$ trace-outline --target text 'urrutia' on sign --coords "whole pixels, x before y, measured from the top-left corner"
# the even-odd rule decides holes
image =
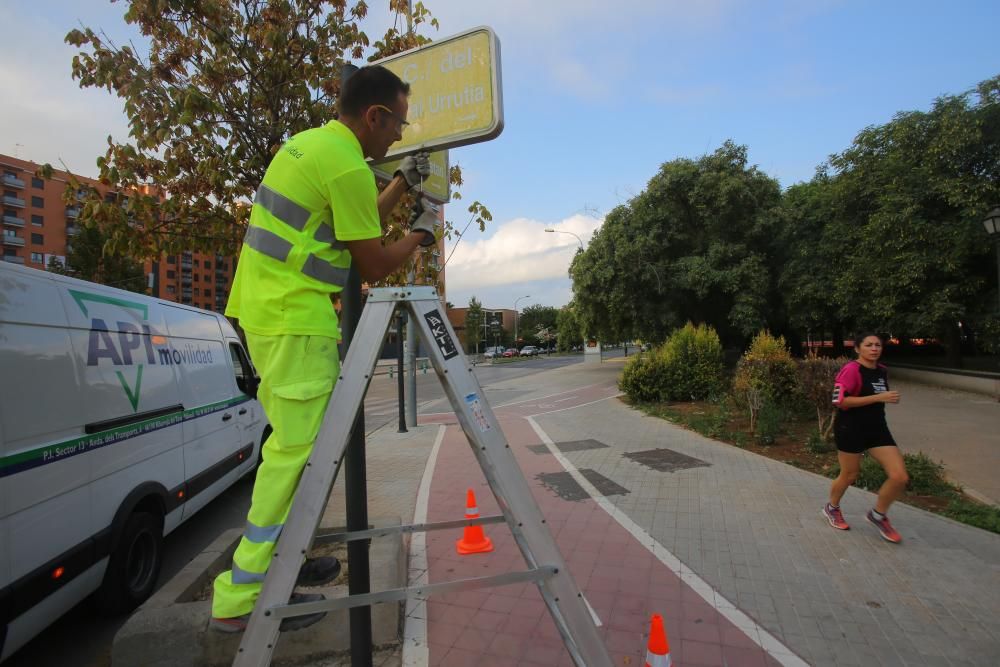
[[[104,320],[93,317],[89,334],[87,366],[96,366],[101,358],[109,359],[114,366],[129,366],[133,364],[133,352],[142,349],[145,354],[145,362],[151,365],[206,364],[213,364],[212,351],[189,343],[179,349],[163,344],[154,344],[154,337],[164,338],[147,324],[139,326],[129,322],[116,322],[117,332],[110,331]]]

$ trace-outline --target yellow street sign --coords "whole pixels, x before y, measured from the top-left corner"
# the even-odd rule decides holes
[[[431,172],[428,178],[422,183],[422,193],[430,199],[439,203],[447,203],[450,199],[450,186],[448,152],[447,150],[431,152],[429,157]],[[401,159],[396,159],[371,166],[373,170],[379,178],[387,181],[391,179],[396,170],[400,166]]]
[[[503,130],[503,120],[499,40],[489,27],[479,27],[439,41],[389,57],[371,64],[380,64],[394,72],[410,85],[408,121],[402,140],[392,146],[387,157],[404,155],[423,149],[435,150],[485,141],[497,137]]]

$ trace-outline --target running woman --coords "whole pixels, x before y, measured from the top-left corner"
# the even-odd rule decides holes
[[[882,340],[877,334],[866,332],[855,337],[855,352],[858,358],[843,366],[836,378],[833,391],[833,403],[838,409],[833,426],[840,467],[840,474],[831,484],[829,500],[822,512],[832,527],[842,530],[849,529],[839,506],[842,496],[859,475],[862,456],[865,452],[878,462],[886,472],[887,479],[879,490],[875,507],[867,512],[866,519],[877,527],[883,539],[893,543],[900,543],[902,538],[889,521],[887,514],[890,506],[904,490],[909,480],[903,458],[887,425],[885,417],[885,403],[899,403],[899,392],[889,390],[887,368],[878,362],[883,350]]]

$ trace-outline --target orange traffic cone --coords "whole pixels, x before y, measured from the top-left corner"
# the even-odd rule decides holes
[[[493,548],[492,541],[485,535],[481,525],[465,526],[463,537],[456,541],[457,552],[462,555],[491,552]],[[467,508],[465,514],[465,519],[474,519],[480,517],[473,491],[470,487],[467,492]]]
[[[663,618],[658,614],[654,614],[651,619],[650,635],[649,637],[645,667],[671,667],[672,663],[669,646],[663,624]]]

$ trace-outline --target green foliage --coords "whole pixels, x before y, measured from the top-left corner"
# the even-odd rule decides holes
[[[798,389],[797,366],[786,346],[784,337],[773,337],[769,332],[761,330],[754,338],[749,348],[738,362],[733,381],[733,393],[735,401],[749,411],[751,431],[757,433],[759,415],[764,407],[769,405],[778,408],[785,409],[792,405],[799,396]]]
[[[90,223],[77,224],[77,233],[71,237],[67,247],[66,264],[55,258],[51,259],[47,267],[49,271],[142,294],[146,294],[147,282],[143,264],[123,255],[107,251],[108,237],[97,225]]]
[[[941,496],[951,496],[960,490],[945,478],[943,465],[932,460],[922,452],[917,454],[903,453],[904,462],[910,481],[907,487],[909,493],[920,495]],[[862,458],[859,475],[854,485],[877,493],[877,491],[888,478],[883,468],[873,457],[867,455]],[[839,466],[835,466],[830,475],[836,477],[839,473]]]
[[[689,322],[685,327],[676,330],[663,345],[647,353],[633,355],[626,363],[618,386],[635,401],[694,401],[716,396],[722,393],[724,384],[724,371],[722,347],[718,336],[714,330],[704,325],[695,326]]]
[[[826,436],[819,430],[815,430],[810,434],[806,443],[806,447],[809,452],[813,454],[822,454],[834,451],[834,447]]]
[[[526,344],[542,346],[548,344],[538,336],[540,329],[556,329],[559,310],[554,307],[535,304],[527,307],[518,315],[518,334]]]
[[[624,367],[617,386],[634,401],[645,402],[658,402],[664,400],[666,379],[665,365],[662,355],[657,352],[635,355],[629,358]]]
[[[563,351],[567,350],[576,345],[581,345],[583,342],[583,333],[580,321],[577,316],[575,303],[573,301],[559,310],[557,316],[557,324],[558,348]]]
[[[480,342],[483,340],[483,314],[482,304],[473,295],[470,299],[466,313],[465,324],[465,336],[470,352],[478,351]]]
[[[64,40],[80,50],[72,60],[72,75],[82,88],[103,88],[119,97],[130,124],[129,140],[117,144],[109,135],[107,152],[96,159],[101,181],[113,191],[129,194],[127,203],[105,201],[95,194],[86,201],[81,217],[98,222],[107,234],[111,251],[141,258],[194,249],[233,255],[244,234],[253,196],[274,154],[290,135],[335,119],[343,64],[384,57],[431,42],[421,31],[438,26],[422,2],[410,8],[401,0],[390,0],[384,5],[391,27],[374,43],[361,28],[370,11],[367,2],[329,0],[214,2],[130,0],[124,20],[142,34],[149,52],[111,42],[100,29],[82,27],[69,31]],[[405,235],[411,197],[406,197],[383,230],[389,240]],[[482,228],[491,215],[478,201],[468,208]],[[449,176],[454,186],[462,185],[460,169],[452,166]],[[425,262],[421,278],[433,280],[438,274]],[[415,30],[399,30],[408,16]],[[446,221],[445,234],[453,227]]]
[[[664,340],[668,332],[689,320],[703,322],[713,327],[727,343],[742,343],[744,337],[766,325],[770,306],[776,299],[770,266],[780,189],[777,182],[749,163],[746,147],[727,141],[717,150],[696,160],[678,159],[664,164],[642,193],[608,213],[600,230],[595,233],[585,252],[578,253],[571,266],[574,295],[586,331],[605,340]]]
[[[969,500],[963,497],[954,497],[944,511],[945,515],[963,523],[996,533],[1000,533],[1000,507],[985,504]]]
[[[780,404],[766,399],[759,411],[754,431],[755,438],[760,445],[773,445],[777,437],[781,432],[782,425],[786,418],[786,412]]]
[[[723,351],[719,337],[715,330],[703,324],[696,326],[689,322],[684,327],[674,331],[663,346],[656,353],[662,360],[665,384],[663,385],[664,399],[688,401],[705,399],[722,393],[724,384],[724,374]]]
[[[845,358],[834,359],[810,356],[798,362],[798,385],[801,393],[806,402],[815,410],[817,419],[818,437],[822,440],[828,440],[831,432],[836,409],[832,404],[832,389],[839,369],[849,360]]]

